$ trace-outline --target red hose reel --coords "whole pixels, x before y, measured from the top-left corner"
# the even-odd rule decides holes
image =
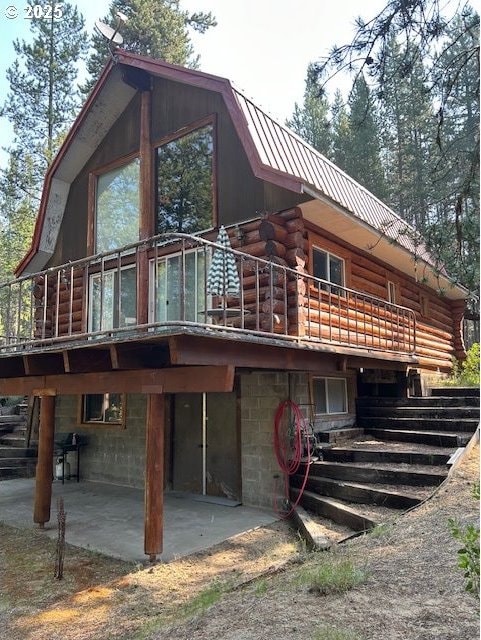
[[[280,403],[274,418],[274,450],[279,465],[284,475],[284,499],[286,508],[281,508],[278,503],[277,496],[274,497],[274,507],[277,513],[283,518],[289,517],[299,503],[307,482],[311,457],[309,434],[305,418],[298,404],[288,399]],[[302,461],[304,447],[307,451],[307,460],[305,460],[305,474],[298,496],[294,504],[290,502],[289,485],[290,476],[295,475],[298,471]],[[289,410],[293,418],[293,422],[285,418],[285,410]]]

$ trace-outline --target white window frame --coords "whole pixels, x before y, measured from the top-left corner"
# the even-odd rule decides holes
[[[388,297],[388,301],[392,304],[397,304],[397,291],[396,284],[392,281],[388,280],[387,283]]]
[[[314,376],[311,378],[312,392],[312,403],[314,407],[314,412],[316,416],[333,415],[343,415],[348,414],[349,410],[348,404],[347,383],[347,379],[345,378],[321,376]],[[343,382],[343,392],[345,411],[330,411],[329,400],[329,381]],[[318,412],[316,408],[316,395],[314,386],[316,381],[325,380],[325,396],[326,412]]]

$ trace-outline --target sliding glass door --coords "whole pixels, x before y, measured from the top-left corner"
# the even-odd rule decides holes
[[[209,261],[209,252],[203,249],[174,254],[158,259],[157,264],[152,260],[151,265],[150,290],[150,322],[185,321],[195,322],[202,321],[202,315],[205,311],[208,300],[206,293],[206,280]]]
[[[136,268],[132,265],[116,270],[111,270],[95,274],[90,277],[89,298],[89,332],[105,331],[136,324],[136,306],[137,302],[136,287]]]

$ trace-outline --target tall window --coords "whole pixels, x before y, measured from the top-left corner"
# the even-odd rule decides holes
[[[112,270],[92,275],[90,279],[89,331],[107,331],[119,327],[123,327],[136,324],[136,267],[125,266],[119,270]]]
[[[174,232],[192,233],[213,227],[213,126],[209,124],[159,146],[156,151],[157,173],[157,201],[156,224],[157,233]]]
[[[312,386],[315,414],[330,414],[347,413],[347,401],[346,380],[343,378],[316,378],[312,378]]]
[[[313,248],[313,275],[316,277],[337,285],[344,286],[344,260],[328,252],[317,248]],[[333,288],[332,291],[336,293],[340,291]],[[323,286],[322,288],[327,288],[327,286]]]
[[[138,241],[139,237],[139,159],[137,158],[130,162],[115,169],[98,176],[96,194],[96,215],[95,236],[96,244],[95,249],[97,253],[113,250],[128,244]]]

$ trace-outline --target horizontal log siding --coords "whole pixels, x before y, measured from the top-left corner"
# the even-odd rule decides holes
[[[398,297],[395,303],[413,310],[416,315],[416,352],[419,358],[421,368],[433,370],[439,369],[445,372],[451,368],[453,355],[461,360],[465,355],[462,337],[461,324],[464,305],[464,301],[451,301],[438,295],[427,287],[375,260],[344,244],[336,244],[331,236],[327,237],[320,232],[309,231],[309,244],[329,252],[345,260],[346,272],[346,286],[382,299],[388,300],[388,281],[395,283]],[[371,323],[366,322],[366,344],[384,344],[384,337],[378,329],[373,329]],[[315,332],[319,312],[313,309],[311,316],[311,322]],[[426,316],[421,315],[423,310],[427,311]],[[325,337],[325,330],[319,333]]]
[[[36,277],[33,293],[35,310],[35,329],[34,338],[65,336],[86,331],[85,319],[86,315],[84,307],[84,269],[74,269],[73,274],[73,292],[70,285],[71,275],[69,269],[59,278],[55,275],[48,275],[47,296],[47,301],[45,306],[45,276]]]

